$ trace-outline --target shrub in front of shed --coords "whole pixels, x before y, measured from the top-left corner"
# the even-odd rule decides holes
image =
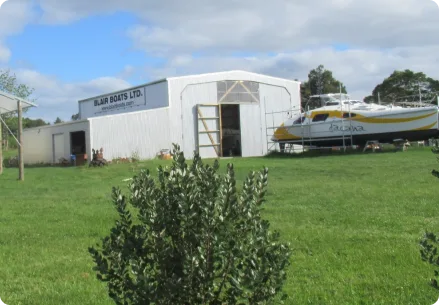
[[[168,304],[183,305],[208,304],[212,305],[231,304],[271,304],[285,298],[282,289],[286,279],[286,271],[291,254],[289,246],[279,241],[279,233],[270,231],[268,221],[261,218],[261,207],[265,200],[268,177],[268,172],[266,168],[259,172],[250,172],[245,181],[241,192],[237,191],[233,165],[229,164],[225,176],[218,173],[219,165],[216,160],[213,166],[204,164],[198,154],[194,155],[193,163],[188,164],[178,146],[174,144],[172,165],[168,168],[158,167],[158,182],[154,180],[149,171],[142,171],[129,185],[130,198],[125,197],[119,188],[113,188],[113,201],[118,213],[118,220],[109,235],[102,240],[102,244],[88,248],[94,260],[98,279],[107,283],[109,294],[116,304]]]
[[[430,285],[434,288],[439,290],[439,281],[438,283],[439,275],[439,250],[438,252],[439,244],[439,236],[432,232],[426,231],[424,235],[420,241],[421,250],[420,251],[422,260],[431,264],[434,269],[433,274],[435,275],[430,280]],[[439,171],[433,169],[431,173],[434,177],[439,178]],[[439,154],[439,149],[437,146],[433,146],[431,151],[435,154]],[[437,157],[437,158],[439,162],[439,157]]]

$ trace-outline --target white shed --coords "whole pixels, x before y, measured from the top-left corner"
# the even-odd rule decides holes
[[[194,151],[198,151],[203,158],[227,156],[264,156],[267,152],[267,141],[272,133],[270,126],[279,126],[285,119],[288,111],[300,111],[300,82],[242,71],[223,72],[168,78],[143,85],[79,101],[80,121],[24,130],[24,142],[26,146],[32,146],[25,158],[26,163],[56,163],[60,156],[67,159],[72,154],[86,154],[91,157],[91,148],[104,150],[104,158],[110,160],[120,157],[130,157],[135,154],[144,159],[154,158],[161,149],[171,149],[173,143],[179,143],[187,158],[191,158]]]

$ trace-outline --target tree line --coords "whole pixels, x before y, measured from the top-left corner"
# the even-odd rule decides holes
[[[421,72],[415,72],[408,69],[403,70],[396,70],[392,73],[373,89],[370,95],[364,98],[364,102],[369,103],[378,103],[389,104],[397,102],[413,102],[421,100],[423,102],[437,104],[437,100],[439,92],[439,81],[432,78]],[[310,96],[315,95],[331,93],[347,93],[346,86],[340,81],[335,78],[330,70],[325,69],[323,65],[320,65],[316,68],[311,70],[308,75],[308,79],[301,84],[301,94],[302,102],[306,101]]]

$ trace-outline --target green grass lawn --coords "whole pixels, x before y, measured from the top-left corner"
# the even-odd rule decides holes
[[[293,253],[288,282],[285,288],[291,298],[289,304],[432,304],[438,299],[439,293],[428,285],[432,269],[420,259],[418,242],[425,229],[439,230],[439,214],[437,194],[439,180],[431,175],[431,170],[439,167],[434,154],[427,148],[402,152],[304,158],[258,158],[221,160],[223,171],[227,162],[233,161],[240,182],[250,170],[259,169],[264,165],[269,168],[269,189],[264,216],[270,220],[272,227],[281,231],[283,240],[290,241]],[[0,298],[7,304],[57,304],[113,304],[107,295],[106,286],[98,281],[91,269],[93,264],[86,248],[108,233],[116,215],[110,199],[112,185],[126,186],[122,179],[131,177],[134,173],[132,166],[119,164],[103,168],[26,168],[24,182],[17,182],[18,169],[7,168],[0,179]],[[156,166],[167,161],[142,162],[139,167],[155,170]]]

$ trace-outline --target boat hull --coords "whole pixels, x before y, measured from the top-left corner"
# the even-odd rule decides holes
[[[379,133],[359,135],[352,136],[352,144],[350,136],[345,136],[344,145],[355,145],[364,146],[367,141],[377,140],[381,143],[392,143],[396,139],[406,139],[410,141],[424,141],[435,137],[439,137],[439,131],[434,129],[429,130],[415,131],[406,131],[386,133]],[[303,143],[306,145],[320,147],[343,146],[343,138],[331,138],[326,137],[322,138],[315,138],[310,139],[288,140],[275,141],[281,143],[294,143],[299,144]]]
[[[420,110],[395,112],[384,115],[371,117],[361,116],[350,119],[345,119],[337,118],[341,114],[334,113],[332,117],[323,122],[317,122],[309,124],[284,126],[276,130],[273,140],[280,143],[291,142],[303,142],[308,145],[319,146],[337,146],[345,144],[364,145],[367,141],[376,140],[382,143],[391,143],[396,139],[406,139],[410,141],[420,141],[439,136],[438,125],[438,113],[437,108],[421,108]]]

